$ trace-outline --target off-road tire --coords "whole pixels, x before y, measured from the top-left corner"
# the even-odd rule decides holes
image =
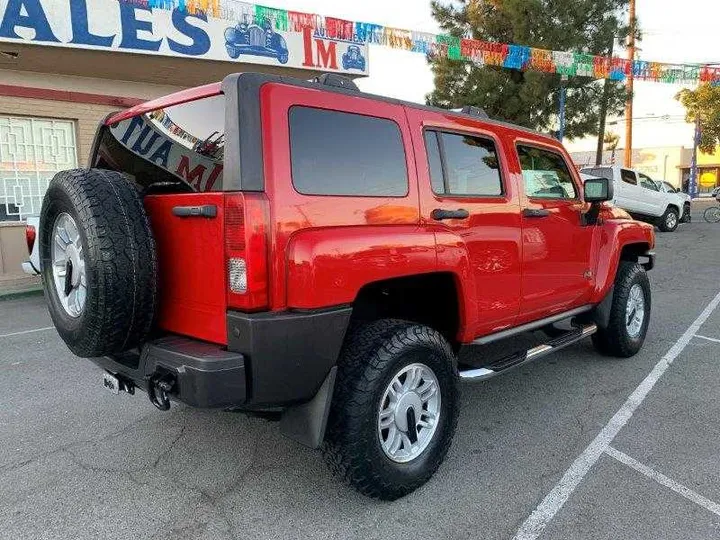
[[[440,333],[429,327],[404,321],[385,319],[361,325],[350,330],[341,354],[337,379],[323,450],[324,457],[330,469],[362,494],[384,500],[394,500],[410,493],[429,480],[443,461],[449,449],[457,425],[459,397],[456,361],[450,345]],[[442,406],[437,428],[429,444],[418,457],[407,463],[397,463],[388,458],[382,449],[377,430],[378,408],[386,387],[399,370],[415,362],[422,362],[435,372],[441,394]]]
[[[51,317],[60,335],[72,352],[81,357],[97,357],[125,351],[141,344],[151,329],[155,312],[157,291],[157,265],[155,245],[149,221],[144,209],[139,190],[127,177],[118,172],[96,169],[77,169],[58,173],[51,181],[43,202],[40,223],[40,252],[45,293]],[[59,300],[52,271],[51,248],[53,229],[56,219],[62,213],[68,213],[77,224],[84,254],[87,283],[87,296],[82,313],[75,318],[68,315]]]
[[[641,348],[645,339],[651,315],[651,295],[650,286],[646,271],[640,264],[626,261],[621,261],[615,280],[613,298],[608,327],[604,329],[599,329],[592,337],[592,341],[596,349],[603,354],[623,358],[633,357]],[[643,292],[645,304],[645,316],[638,336],[634,338],[629,334],[626,322],[628,299],[631,289],[635,284],[639,284]]]
[[[679,224],[679,220],[678,211],[673,207],[668,207],[663,215],[658,222],[658,226],[661,231],[666,232],[672,232],[676,230]],[[668,219],[670,215],[674,215],[675,218],[673,222],[674,223],[673,227],[668,225]]]

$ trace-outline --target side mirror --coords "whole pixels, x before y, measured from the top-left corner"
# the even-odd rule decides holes
[[[613,190],[613,183],[609,180],[605,178],[590,178],[585,181],[584,186],[584,202],[595,203],[612,200],[614,195]]]

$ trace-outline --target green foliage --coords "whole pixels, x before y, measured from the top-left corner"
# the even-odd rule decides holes
[[[713,86],[708,83],[703,83],[696,90],[684,89],[675,96],[686,109],[686,120],[691,123],[695,123],[699,119],[701,134],[699,147],[704,153],[713,154],[720,141],[720,86]]]
[[[613,39],[626,37],[629,29],[621,23],[629,0],[456,0],[451,4],[432,0],[432,13],[445,33],[458,37],[469,35],[475,39],[517,44],[546,49],[604,55],[609,53]],[[435,90],[427,96],[428,104],[452,108],[470,105],[482,107],[492,117],[546,132],[556,129],[560,85],[564,84],[567,90],[565,135],[571,139],[598,133],[599,116],[603,82],[584,77],[573,77],[562,83],[560,75],[537,72],[524,72],[493,66],[477,66],[472,63],[434,57],[430,62],[435,80]],[[622,83],[609,83],[608,115],[622,115],[627,94]]]

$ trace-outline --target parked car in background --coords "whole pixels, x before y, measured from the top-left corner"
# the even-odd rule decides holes
[[[26,218],[26,237],[29,255],[29,259],[22,264],[23,271],[28,274],[32,275],[36,275],[40,273],[39,243],[35,241],[39,230],[40,216],[30,216]]]
[[[629,213],[635,218],[658,226],[662,232],[671,232],[675,230],[680,222],[684,221],[686,214],[689,215],[689,206],[684,194],[672,193],[661,190],[657,183],[647,175],[638,171],[618,166],[596,166],[581,169],[581,173],[597,177],[606,178],[613,181],[614,189],[613,204]]]
[[[673,185],[664,180],[654,180],[661,192],[677,194],[683,201],[683,214],[680,222],[691,222],[691,199],[690,195],[673,186]]]
[[[714,198],[720,198],[720,185],[712,190],[711,195]]]

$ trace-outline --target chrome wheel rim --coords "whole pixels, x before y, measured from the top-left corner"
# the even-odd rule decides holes
[[[670,212],[666,217],[666,226],[669,228],[673,228],[676,226],[677,222],[677,216],[672,212]]]
[[[52,232],[52,247],[51,251],[52,263],[52,271],[55,289],[61,304],[67,314],[75,319],[82,314],[85,305],[87,294],[87,282],[85,256],[78,227],[74,219],[68,213],[62,213],[56,218]]]
[[[642,288],[639,284],[635,284],[631,288],[627,303],[626,316],[626,325],[629,336],[636,339],[640,334],[645,316],[645,300]]]
[[[405,367],[394,376],[383,394],[378,411],[378,435],[383,452],[391,460],[398,463],[405,463],[416,459],[427,448],[434,436],[441,415],[441,394],[437,378],[432,369],[421,363],[413,363]]]

